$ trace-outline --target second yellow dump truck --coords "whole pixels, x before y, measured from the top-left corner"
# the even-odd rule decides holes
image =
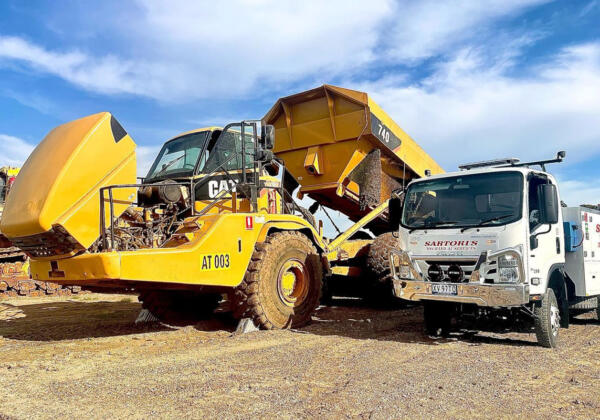
[[[99,113],[60,126],[51,131],[27,160],[9,198],[0,225],[7,238],[31,257],[31,273],[34,280],[81,286],[95,290],[136,289],[145,308],[163,319],[173,312],[211,313],[223,295],[227,295],[236,318],[252,318],[262,329],[296,327],[307,324],[320,299],[323,277],[333,272],[353,232],[366,226],[376,233],[385,233],[389,195],[406,181],[423,175],[426,169],[438,173],[442,169],[364,93],[327,85],[279,100],[262,121],[246,121],[187,132],[165,143],[144,181],[136,182],[136,144],[111,113]],[[321,225],[310,212],[298,205],[291,194],[298,189],[321,203],[343,212],[358,223],[332,242],[324,238]]]

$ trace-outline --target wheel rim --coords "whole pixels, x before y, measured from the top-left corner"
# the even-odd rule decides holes
[[[550,312],[550,321],[552,334],[555,338],[557,336],[560,328],[560,315],[559,308],[555,305],[551,305]]]
[[[306,266],[301,261],[294,259],[287,261],[281,268],[279,271],[277,281],[277,288],[280,299],[286,305],[291,307],[299,305],[304,300],[308,294],[308,276]]]

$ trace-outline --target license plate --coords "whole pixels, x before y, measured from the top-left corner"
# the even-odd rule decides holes
[[[457,295],[457,285],[453,284],[432,284],[432,294],[437,295]]]

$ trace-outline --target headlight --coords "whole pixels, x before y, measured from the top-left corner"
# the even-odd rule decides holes
[[[510,255],[503,255],[498,258],[498,273],[499,279],[497,280],[501,283],[517,283],[519,280],[519,272],[517,264],[517,259]]]

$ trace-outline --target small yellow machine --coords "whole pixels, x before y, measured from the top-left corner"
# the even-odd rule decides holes
[[[402,181],[423,175],[425,168],[438,173],[441,169],[363,93],[329,86],[281,99],[262,121],[248,121],[190,131],[166,142],[144,180],[136,183],[136,144],[110,113],[95,114],[60,126],[51,131],[30,156],[13,187],[0,226],[5,235],[32,258],[31,271],[34,280],[81,286],[91,289],[136,289],[144,306],[160,318],[175,312],[212,313],[223,294],[228,294],[235,317],[249,317],[264,329],[298,327],[307,323],[321,296],[323,276],[330,273],[352,234],[366,225],[376,232],[385,232],[388,199],[392,190],[402,185]],[[332,241],[326,240],[312,213],[297,204],[291,194],[300,186],[300,194],[306,194],[331,207],[343,211],[358,222],[349,231]],[[369,182],[375,171],[378,181],[375,187]]]

